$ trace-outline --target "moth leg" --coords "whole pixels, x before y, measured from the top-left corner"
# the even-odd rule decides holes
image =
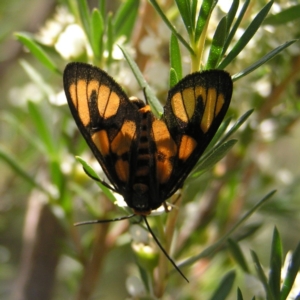
[[[180,198],[181,196],[181,194],[182,193],[178,194],[174,202],[173,203],[165,202],[167,201],[163,202],[163,204],[164,208],[167,213],[171,211],[173,208],[178,209],[178,206],[176,204]]]
[[[166,213],[168,213],[172,210],[173,206],[173,205],[165,201],[163,203],[164,208]]]
[[[175,205],[181,197],[182,196],[181,193],[179,193],[176,198],[175,200],[171,205],[175,207],[177,206]]]

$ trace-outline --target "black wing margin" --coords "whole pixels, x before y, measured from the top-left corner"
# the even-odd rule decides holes
[[[220,70],[208,70],[210,71],[199,72],[188,75],[184,78],[169,91],[167,102],[164,111],[163,119],[166,123],[172,137],[177,145],[178,149],[177,155],[174,159],[173,170],[171,177],[164,189],[165,197],[169,198],[177,189],[182,187],[184,181],[203,153],[215,134],[224,118],[229,106],[231,99],[233,86],[231,78],[227,72]]]
[[[122,174],[118,174],[116,167],[116,163],[120,155],[119,151],[128,152],[133,145],[135,133],[135,128],[134,124],[138,114],[138,109],[129,99],[120,86],[104,71],[88,64],[75,62],[68,64],[65,69],[63,77],[65,94],[72,114],[81,133],[102,167],[106,175],[117,191],[120,191],[124,185]]]

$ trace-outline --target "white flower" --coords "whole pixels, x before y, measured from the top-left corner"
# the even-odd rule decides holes
[[[67,104],[67,100],[65,94],[63,90],[60,91],[60,92],[56,94],[50,95],[49,99],[50,103],[54,104],[52,105],[60,106],[65,105]]]
[[[68,60],[73,59],[78,57],[84,53],[87,47],[87,40],[85,35],[82,29],[79,25],[75,24],[71,24],[62,32],[58,38],[57,42],[55,44],[55,48],[58,53],[65,59]]]
[[[43,44],[50,46],[54,45],[59,35],[64,29],[67,25],[74,23],[74,18],[68,11],[65,7],[61,6],[59,6],[56,10],[54,15],[51,19],[47,20],[45,24],[39,31],[36,36],[39,41]]]
[[[36,36],[39,41],[44,44],[50,46],[54,46],[57,52],[66,60],[71,60],[80,56],[86,51],[90,54],[90,48],[87,39],[83,30],[78,24],[75,24],[74,16],[71,15],[65,7],[58,7],[53,17],[44,24],[46,25],[42,27],[39,32]]]

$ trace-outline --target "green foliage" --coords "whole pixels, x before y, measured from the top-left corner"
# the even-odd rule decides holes
[[[90,177],[95,180],[106,197],[113,203],[117,200],[116,199],[111,190],[102,183],[101,180],[102,180],[94,169],[84,160],[80,157],[76,157],[77,161],[78,161],[81,163],[84,170],[87,174]]]
[[[265,19],[264,24],[273,25],[279,25],[288,23],[293,21],[298,20],[300,11],[300,4],[296,4],[291,6],[286,9],[284,9],[280,12],[276,14],[272,15],[269,16]]]
[[[214,300],[221,300],[226,299],[229,294],[234,283],[235,277],[236,275],[234,271],[230,271],[223,277],[218,287],[211,298],[209,299]]]
[[[21,33],[21,32],[15,34],[16,38],[26,47],[27,47],[30,52],[46,67],[55,72],[60,73],[60,72],[56,65],[55,64],[43,49],[42,49],[31,35],[27,33]]]
[[[260,27],[268,13],[270,9],[273,4],[273,1],[270,1],[270,2],[266,4],[264,8],[258,13],[250,24],[236,44],[233,47],[231,51],[227,54],[226,58],[222,61],[218,67],[218,68],[222,69],[224,68],[237,57],[238,54],[242,51],[252,38]]]
[[[171,36],[170,45],[170,87],[172,87],[178,83],[178,81],[182,79],[182,61],[179,44],[177,38],[172,32]]]
[[[289,293],[293,288],[300,266],[300,244],[297,245],[296,249],[291,256],[292,257],[286,259],[284,267],[282,263],[282,242],[277,228],[275,228],[273,232],[273,236],[271,248],[269,276],[267,277],[257,254],[253,250],[251,253],[258,278],[263,285],[267,299],[280,300],[290,299]],[[241,261],[242,252],[237,243],[234,247],[230,246],[231,252],[235,260]],[[252,273],[247,265],[245,270],[246,263],[244,257],[242,257],[242,264],[239,263],[246,273]],[[243,299],[241,290],[238,289],[238,299]],[[298,285],[295,285],[295,292],[299,295]]]

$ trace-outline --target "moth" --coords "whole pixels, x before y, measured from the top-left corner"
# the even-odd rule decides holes
[[[153,235],[146,218],[151,212],[159,207],[179,189],[183,186],[185,180],[211,141],[225,116],[231,100],[233,85],[230,75],[222,70],[209,70],[190,74],[185,77],[169,90],[167,99],[162,116],[158,119],[151,111],[150,106],[143,101],[136,98],[129,98],[117,82],[104,71],[88,64],[75,62],[67,65],[63,77],[65,94],[73,117],[80,131],[105,173],[111,184],[110,188],[123,196],[126,203],[133,210],[133,214],[142,216],[151,234]],[[163,248],[159,245],[180,273],[184,276]]]

